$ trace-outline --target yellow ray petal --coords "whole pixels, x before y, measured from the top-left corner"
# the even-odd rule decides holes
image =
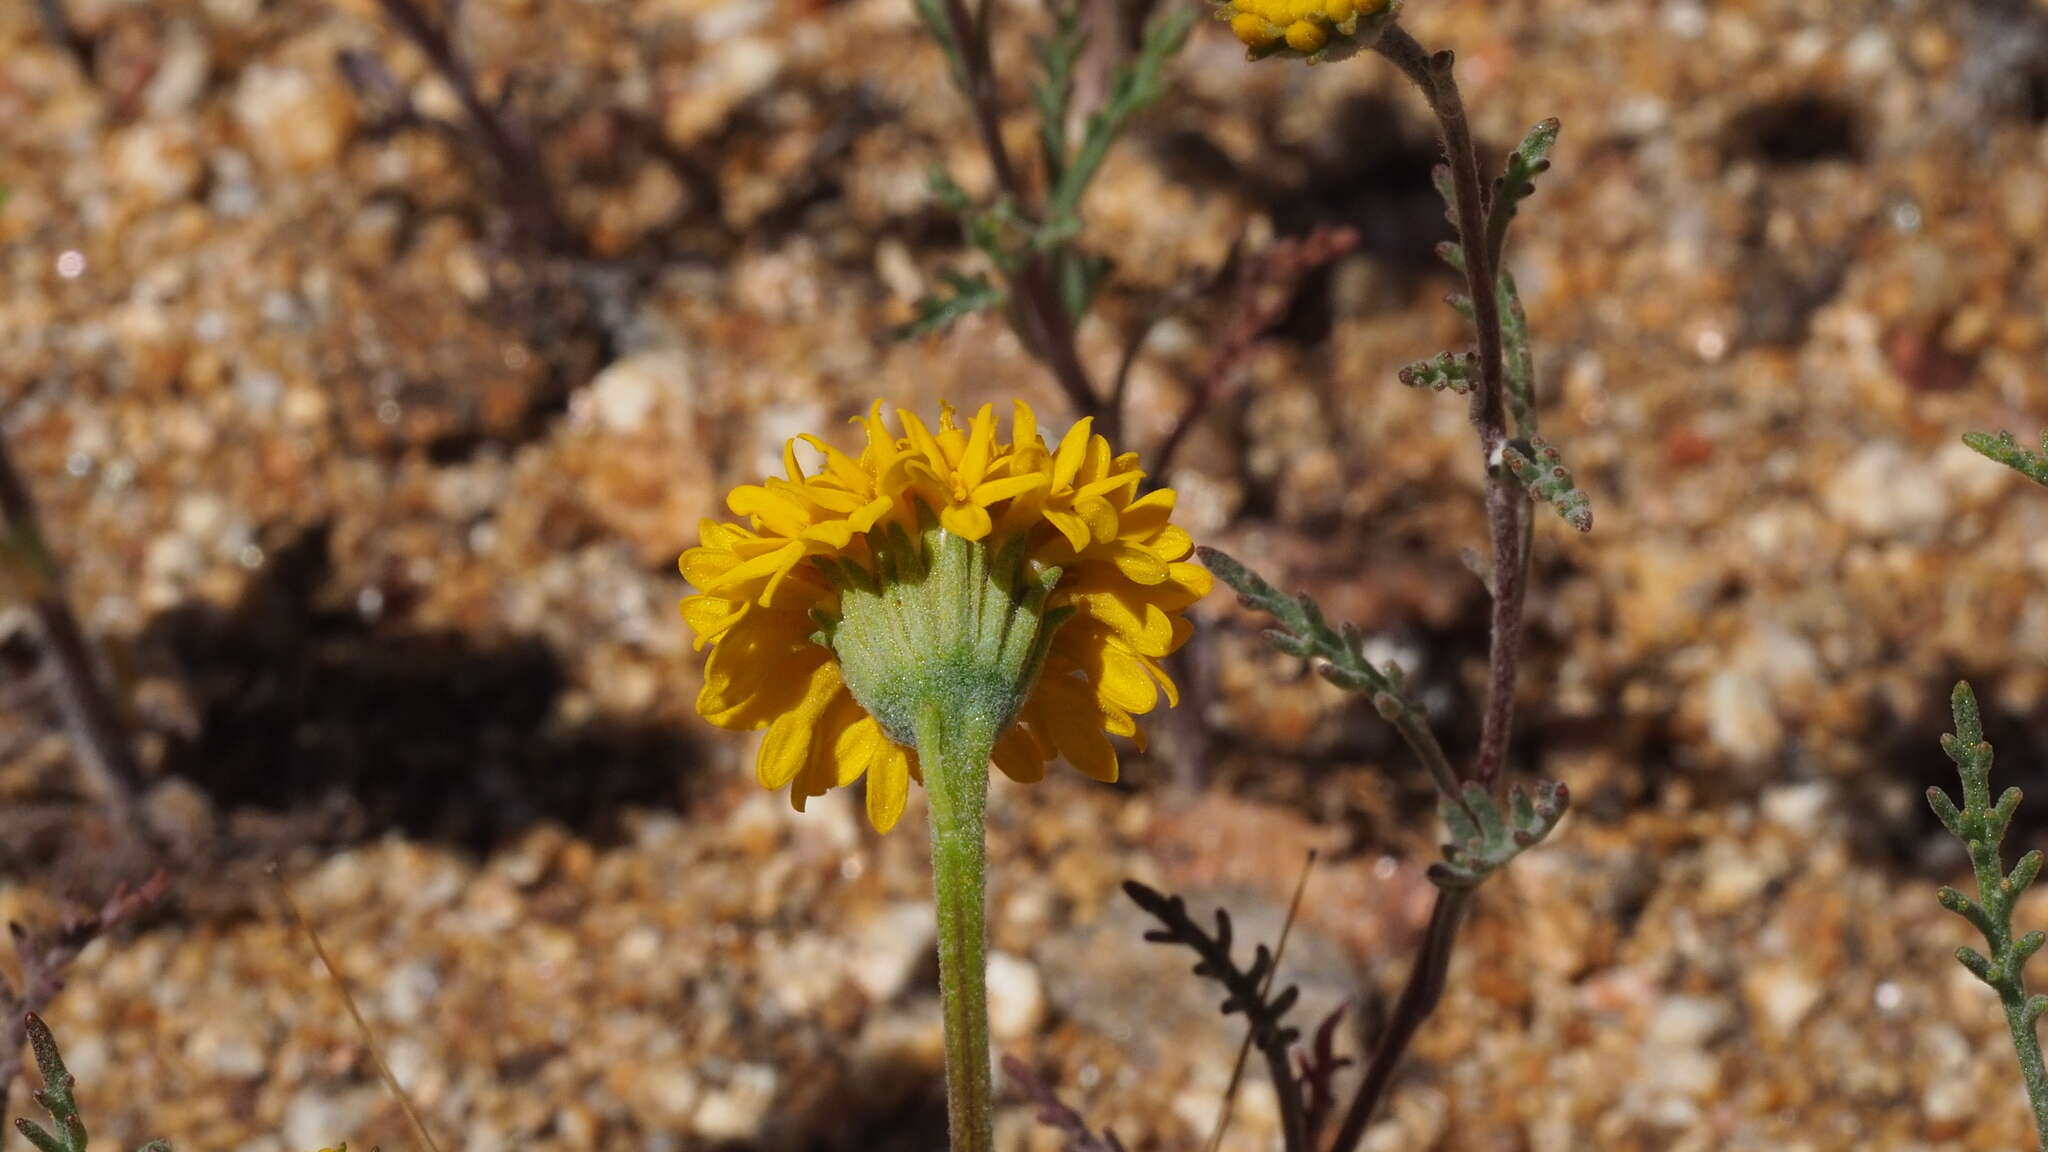
[[[1006,499],[1017,497],[1040,487],[1045,483],[1044,477],[1036,473],[1025,474],[982,482],[972,489],[971,499],[974,504],[985,507]]]
[[[1108,783],[1117,780],[1118,769],[1116,753],[1101,729],[1101,709],[1086,685],[1073,677],[1048,675],[1042,679],[1034,697],[1037,717],[1046,724],[1046,732],[1061,753],[1076,769],[1093,778]]]
[[[837,663],[827,661],[820,664],[812,673],[800,700],[771,724],[761,746],[757,761],[757,778],[764,787],[773,790],[788,785],[811,757],[814,731],[825,709],[841,691],[843,684]]]
[[[900,819],[907,800],[909,773],[909,762],[905,750],[892,743],[886,743],[876,754],[866,773],[866,810],[871,823],[879,832],[889,832]]]
[[[864,774],[887,741],[877,722],[863,712],[861,716],[840,733],[833,747],[837,770],[836,783],[842,787],[850,785]]]
[[[745,615],[751,603],[747,601],[733,601],[706,594],[684,598],[679,605],[680,613],[695,635],[694,646],[700,650],[705,643],[716,640]]]
[[[1068,487],[1072,484],[1085,456],[1092,431],[1092,417],[1084,417],[1073,425],[1062,439],[1054,459],[1051,483],[1055,490]]]
[[[981,540],[989,534],[993,526],[992,519],[986,509],[976,504],[949,504],[940,511],[939,517],[942,528],[966,540]]]
[[[1004,774],[1017,783],[1034,783],[1042,780],[1045,774],[1045,763],[1031,738],[1018,725],[1014,725],[997,740],[992,755],[993,762]]]
[[[957,466],[957,481],[970,491],[983,483],[994,453],[995,421],[992,404],[983,404],[973,419],[967,443]]]
[[[1023,400],[1014,401],[1013,412],[1013,449],[1021,451],[1028,448],[1042,447],[1037,428],[1035,413]]]
[[[899,408],[896,413],[914,451],[925,459],[931,469],[942,476],[951,472],[951,466],[938,442],[924,424],[914,413]]]

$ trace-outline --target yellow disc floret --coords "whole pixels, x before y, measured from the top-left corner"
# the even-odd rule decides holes
[[[1268,48],[1284,35],[1281,29],[1263,16],[1251,11],[1242,11],[1230,18],[1233,32],[1241,42],[1255,49]]]
[[[1296,21],[1289,25],[1286,31],[1286,39],[1289,47],[1304,54],[1310,54],[1321,50],[1329,40],[1329,34],[1315,21],[1304,19]]]
[[[1225,0],[1217,15],[1228,21],[1235,36],[1257,57],[1286,49],[1314,62],[1360,32],[1361,18],[1374,19],[1391,16],[1395,7],[1394,0]]]

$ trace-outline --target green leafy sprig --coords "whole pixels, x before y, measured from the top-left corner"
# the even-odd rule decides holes
[[[1512,441],[1503,448],[1502,461],[1534,498],[1549,502],[1567,523],[1581,532],[1590,531],[1593,525],[1593,515],[1589,497],[1576,486],[1572,473],[1563,463],[1561,453],[1539,436],[1527,440]]]
[[[1393,660],[1379,667],[1364,654],[1364,635],[1353,625],[1331,626],[1314,600],[1305,594],[1285,595],[1254,571],[1220,550],[1206,546],[1197,548],[1197,558],[1221,580],[1236,591],[1242,604],[1272,616],[1280,627],[1265,631],[1265,638],[1278,650],[1312,661],[1319,675],[1346,690],[1367,695],[1377,712],[1396,728],[1427,768],[1441,793],[1454,798],[1461,795],[1461,784],[1419,704],[1412,699],[1405,671]]]
[[[1568,523],[1582,532],[1591,530],[1592,510],[1589,497],[1575,485],[1558,452],[1538,436],[1534,362],[1526,312],[1513,277],[1503,269],[1497,273],[1496,296],[1500,316],[1506,404],[1522,444],[1507,447],[1501,460],[1535,499],[1551,503]],[[1499,269],[1507,231],[1522,202],[1534,193],[1536,178],[1550,169],[1549,155],[1562,127],[1554,117],[1537,124],[1509,157],[1504,172],[1491,185],[1486,241],[1491,255],[1490,266]],[[1403,383],[1466,395],[1478,382],[1477,358],[1444,352],[1433,359],[1410,365],[1399,374]],[[1449,167],[1440,164],[1433,173],[1434,184],[1447,204],[1447,216],[1456,224],[1455,191]],[[1468,273],[1466,252],[1458,241],[1439,244],[1437,253],[1455,272]],[[1470,297],[1461,293],[1448,297],[1448,303],[1469,321],[1476,318]]]
[[[1026,188],[1014,177],[1002,183],[992,207],[976,207],[947,172],[935,170],[931,178],[935,200],[960,219],[967,243],[988,257],[1004,283],[981,283],[965,291],[958,273],[947,276],[949,290],[917,301],[917,318],[894,331],[899,338],[933,333],[974,312],[1003,305],[1025,346],[1064,365],[1068,358],[1045,345],[1084,317],[1113,267],[1106,257],[1080,250],[1081,201],[1117,139],[1139,113],[1163,95],[1165,66],[1185,44],[1197,14],[1193,9],[1173,10],[1151,21],[1138,52],[1111,73],[1102,106],[1089,114],[1076,142],[1068,130],[1077,73],[1088,38],[1079,3],[1053,4],[1054,32],[1038,46],[1041,77],[1032,94],[1046,194],[1041,208],[1030,208]],[[951,64],[956,81],[972,102],[983,102],[994,81],[980,51],[963,51],[945,0],[916,0],[917,11]],[[1105,401],[1089,389],[1085,408]],[[1041,310],[1056,307],[1061,314],[1050,323]],[[974,33],[987,35],[985,11]],[[1006,156],[997,175],[1013,172]],[[1064,382],[1075,392],[1085,381]]]
[[[1003,303],[1007,296],[985,276],[948,270],[940,274],[947,289],[946,293],[923,296],[915,303],[917,314],[914,319],[894,329],[892,334],[898,339],[928,334],[944,330],[963,317]]]
[[[2009,787],[1993,803],[1989,781],[1994,749],[1983,738],[1979,706],[1967,682],[1956,685],[1951,700],[1955,732],[1942,737],[1942,748],[1956,766],[1961,779],[1963,804],[1959,807],[1941,787],[1929,787],[1926,798],[1946,829],[1965,844],[1975,875],[1978,894],[1974,899],[1946,885],[1937,892],[1942,906],[1964,918],[1985,937],[1988,955],[1966,945],[1956,950],[1957,961],[1999,994],[2042,1146],[2048,1149],[2048,1076],[2035,1026],[2048,1007],[2048,995],[2026,993],[2023,967],[2048,939],[2039,929],[2015,938],[2011,918],[2019,898],[2040,874],[2044,854],[2037,849],[2022,856],[2009,874],[2003,871],[2000,846],[2023,796],[2019,788]]]
[[[1429,866],[1428,877],[1440,887],[1473,889],[1525,850],[1544,840],[1562,819],[1570,800],[1565,784],[1543,780],[1530,792],[1518,784],[1510,785],[1505,815],[1491,794],[1477,782],[1465,783],[1456,803],[1444,797],[1439,810],[1452,839],[1444,847],[1444,860]]]
[[[2020,446],[2010,432],[2002,431],[1995,436],[1979,432],[1966,433],[1963,438],[1965,444],[1980,454],[2020,473],[2037,484],[2048,486],[2048,430],[2042,433],[2043,453],[2031,452]]]
[[[39,1016],[29,1012],[25,1019],[26,1034],[45,1086],[32,1093],[32,1099],[50,1116],[55,1132],[25,1117],[16,1119],[15,1126],[39,1152],[88,1152],[88,1135],[75,1097],[75,1080],[64,1064],[53,1035]],[[138,1152],[171,1152],[170,1144],[155,1139],[144,1146]]]

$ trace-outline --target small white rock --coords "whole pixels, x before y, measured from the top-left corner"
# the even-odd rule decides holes
[[[901,901],[885,907],[864,925],[849,950],[852,956],[850,974],[854,984],[872,1000],[878,1003],[892,1002],[902,993],[936,947],[935,912],[931,904],[919,901]]]
[[[1043,982],[1037,967],[1028,960],[1003,952],[994,952],[988,956],[986,975],[987,997],[991,1032],[998,1041],[1018,1041],[1034,1035],[1044,1021],[1046,1006]]]
[[[1708,682],[1705,695],[1706,717],[1709,738],[1716,747],[1739,762],[1754,764],[1778,749],[1783,733],[1770,691],[1759,678],[1737,669],[1727,668],[1716,672]]]
[[[600,372],[590,385],[593,414],[602,428],[611,433],[628,434],[643,430],[662,402],[688,398],[692,387],[689,368],[683,357],[673,352],[635,353],[616,361]]]
[[[728,1083],[705,1094],[692,1119],[692,1129],[699,1136],[714,1142],[736,1142],[757,1138],[776,1094],[780,1081],[775,1070],[767,1065],[747,1064],[735,1069]]]

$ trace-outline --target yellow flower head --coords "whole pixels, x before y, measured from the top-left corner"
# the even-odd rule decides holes
[[[1343,57],[1370,43],[1397,13],[1397,0],[1224,0],[1217,9],[1217,18],[1228,22],[1253,59],[1284,52],[1306,58],[1310,64]]]
[[[809,435],[799,438],[823,455],[822,470],[807,475],[791,441],[784,449],[785,477],[734,489],[727,506],[745,525],[704,520],[699,545],[681,556],[682,574],[699,590],[680,604],[698,646],[712,645],[697,708],[711,723],[735,730],[767,729],[757,761],[758,779],[769,789],[789,788],[793,805],[865,777],[868,818],[885,832],[901,817],[911,779],[923,780],[915,751],[918,708],[938,706],[981,717],[995,738],[992,762],[1015,781],[1035,782],[1058,756],[1100,781],[1117,779],[1117,757],[1106,733],[1143,740],[1133,717],[1178,694],[1159,662],[1185,641],[1192,627],[1182,613],[1211,587],[1209,572],[1184,560],[1192,548],[1188,533],[1170,523],[1175,493],[1164,489],[1141,494],[1136,454],[1116,454],[1084,419],[1049,449],[1028,406],[1017,403],[1010,442],[1000,442],[992,407],[984,406],[964,429],[944,406],[936,431],[899,409],[900,437],[885,424],[878,401],[862,421],[867,443],[855,458]]]

